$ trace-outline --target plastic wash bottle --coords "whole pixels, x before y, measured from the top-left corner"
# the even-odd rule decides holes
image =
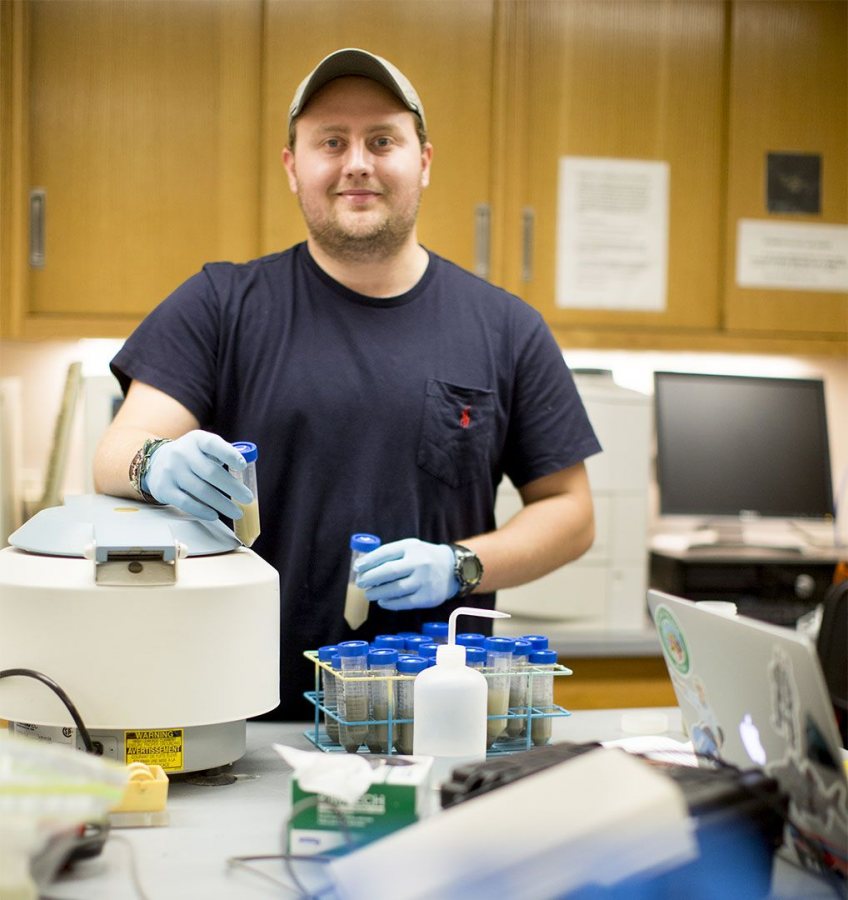
[[[485,760],[487,737],[487,704],[488,690],[486,678],[478,671],[466,666],[466,647],[456,644],[456,618],[461,615],[491,618],[510,617],[507,613],[461,606],[450,615],[447,644],[439,645],[436,656],[436,665],[422,671],[416,676],[414,684],[414,723],[413,754],[434,756],[432,775],[434,787],[447,779],[454,768],[465,763]]]

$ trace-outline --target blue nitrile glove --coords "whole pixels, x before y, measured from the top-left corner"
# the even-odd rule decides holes
[[[225,469],[225,465],[240,471],[246,467],[243,455],[220,436],[197,429],[157,448],[150,458],[142,487],[159,502],[172,505],[198,518],[211,521],[217,519],[219,513],[231,519],[240,519],[244,513],[230,498],[246,505],[253,499],[251,491]]]
[[[453,549],[445,544],[434,544],[411,538],[383,545],[362,557],[355,565],[357,586],[365,589],[366,598],[383,608],[396,611],[437,606],[457,593],[459,585],[454,572],[455,562]]]

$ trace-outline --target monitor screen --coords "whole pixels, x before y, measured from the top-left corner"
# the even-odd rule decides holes
[[[654,376],[657,449],[657,479],[661,515],[737,517],[827,518],[834,513],[824,391],[822,380],[658,372]]]

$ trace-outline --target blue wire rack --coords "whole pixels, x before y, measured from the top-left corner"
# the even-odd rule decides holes
[[[343,728],[364,730],[366,736],[355,752],[364,753],[397,754],[396,742],[399,727],[413,724],[413,720],[395,715],[394,690],[387,690],[387,717],[383,719],[347,720],[341,716],[336,705],[325,703],[324,693],[320,688],[321,673],[322,669],[335,676],[339,685],[349,682],[362,682],[370,686],[379,681],[396,683],[415,680],[413,675],[376,676],[367,674],[359,676],[344,675],[318,659],[317,651],[306,651],[304,655],[315,663],[315,690],[304,692],[304,698],[314,706],[314,724],[303,734],[315,747],[325,752],[352,752],[331,736],[327,730],[338,733]],[[532,706],[510,707],[505,714],[487,716],[489,722],[504,720],[504,730],[487,750],[487,757],[523,751],[550,742],[550,719],[570,716],[570,712],[559,705],[553,704],[548,706]],[[530,666],[506,677],[525,677],[529,679],[546,676],[554,677],[571,676],[572,670],[557,663],[552,668],[538,669]],[[503,672],[488,672],[483,668],[482,673],[486,678],[505,677]]]

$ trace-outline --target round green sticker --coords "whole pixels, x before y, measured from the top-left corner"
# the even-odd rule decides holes
[[[656,620],[659,634],[666,655],[676,670],[685,676],[689,672],[690,664],[688,650],[681,630],[676,620],[666,607],[659,607],[656,614]]]

